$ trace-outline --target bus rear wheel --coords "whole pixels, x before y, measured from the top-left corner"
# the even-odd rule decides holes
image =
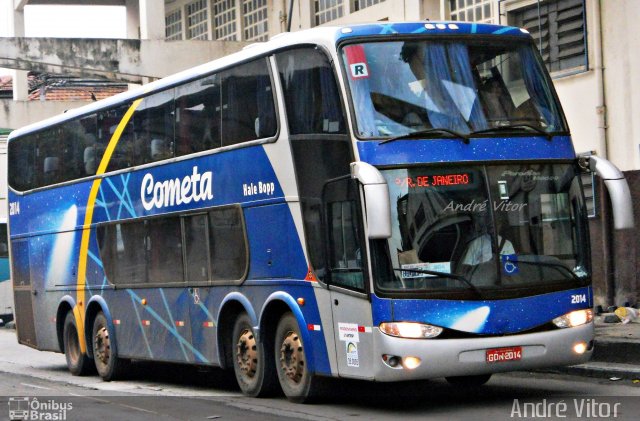
[[[318,392],[320,379],[312,374],[308,368],[307,359],[302,340],[299,327],[295,317],[291,312],[283,314],[278,324],[275,337],[275,345],[276,369],[281,388],[288,399],[293,402],[300,403],[308,402],[317,396]]]
[[[250,319],[246,313],[242,313],[236,320],[234,326],[232,336],[233,340],[232,345],[233,366],[236,379],[241,391],[246,395],[256,397],[269,395],[273,393],[275,384],[275,377],[272,354],[269,347],[265,347],[264,342],[259,340],[256,335]]]
[[[129,362],[118,357],[116,348],[113,343],[113,332],[109,331],[107,320],[103,313],[99,312],[94,320],[92,332],[92,341],[94,361],[98,373],[103,380],[108,381],[116,380],[121,378],[126,370]]]
[[[69,311],[65,318],[63,329],[63,341],[65,357],[69,371],[76,376],[91,374],[92,370],[92,362],[89,356],[81,351],[77,325],[73,311]]]

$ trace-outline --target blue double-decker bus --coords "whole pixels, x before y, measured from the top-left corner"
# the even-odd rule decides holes
[[[530,35],[519,28],[467,23],[414,22],[325,27],[284,35],[221,59],[13,132],[9,140],[9,198],[11,262],[19,343],[65,354],[70,372],[79,376],[95,369],[107,381],[123,376],[131,360],[168,361],[233,369],[242,392],[257,397],[281,388],[289,399],[302,402],[315,395],[324,377],[341,377],[385,381],[446,377],[452,383],[483,385],[492,373],[585,362],[593,352],[591,271],[588,228],[580,174],[591,169],[604,177],[611,193],[617,228],[632,226],[628,188],[616,168],[600,158],[577,158],[558,98]]]

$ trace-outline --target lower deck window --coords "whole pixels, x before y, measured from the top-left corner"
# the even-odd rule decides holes
[[[215,281],[238,281],[243,279],[248,269],[248,252],[242,212],[239,206],[212,209],[205,213],[186,215],[178,215],[119,223],[101,225],[97,229],[100,254],[107,278],[113,285],[164,284],[187,284]]]

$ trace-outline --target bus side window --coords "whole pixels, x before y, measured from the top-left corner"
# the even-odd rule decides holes
[[[133,126],[132,155],[133,165],[140,165],[173,157],[174,119],[174,92],[172,89],[145,97],[136,110],[128,126]]]
[[[39,134],[36,152],[37,159],[36,163],[40,172],[40,176],[38,182],[38,187],[42,187],[60,182],[62,179],[63,157],[61,156],[60,137],[64,132],[59,126],[53,130]]]
[[[187,283],[192,283],[205,282],[209,280],[209,272],[208,249],[207,245],[208,237],[208,219],[206,214],[199,214],[183,217],[184,234],[185,242],[185,254],[186,276]]]
[[[220,147],[220,84],[218,75],[213,75],[177,87],[175,91],[175,117],[176,157]]]
[[[343,117],[343,112],[338,90],[332,68],[326,55],[317,49],[303,48],[284,52],[277,55],[279,74],[283,87],[285,100],[288,112],[290,134],[335,133],[347,133]]]
[[[36,187],[36,167],[35,169],[37,135],[33,134],[24,137],[14,142],[9,142],[8,153],[8,161],[14,164],[11,168],[9,175],[9,183],[15,189],[23,191],[32,189]]]
[[[127,104],[100,113],[99,118],[98,143],[103,147],[99,148],[104,152],[115,134],[118,126],[130,106],[131,105]],[[107,171],[113,171],[127,168],[132,165],[133,132],[129,123],[120,134],[117,144],[113,152],[107,167]],[[100,162],[102,156],[96,156],[97,162]]]
[[[223,281],[238,280],[242,279],[247,270],[248,262],[248,255],[247,244],[244,232],[244,222],[242,216],[242,211],[240,207],[236,206],[211,210],[209,213],[209,230],[212,277],[214,281]]]
[[[276,126],[275,121],[275,110],[266,57],[230,69],[222,73],[222,146],[226,146],[275,135]]]
[[[322,220],[322,190],[327,180],[349,174],[353,155],[350,142],[346,134],[344,119],[344,112],[332,66],[328,57],[320,48],[304,47],[281,52],[276,54],[279,78],[282,84],[291,141],[292,151],[297,179],[307,246],[313,270],[318,278],[322,280],[325,272],[326,251]]]
[[[153,283],[180,283],[184,282],[183,274],[182,247],[181,222],[179,217],[163,217],[148,220],[146,224],[147,228],[147,249],[148,282]]]
[[[325,207],[328,241],[328,262],[330,273],[330,280],[331,284],[357,290],[364,291],[364,280],[362,258],[362,232],[357,203],[357,187],[353,180],[346,178],[326,184],[323,196]]]

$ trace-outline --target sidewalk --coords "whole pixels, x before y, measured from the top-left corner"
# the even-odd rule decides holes
[[[640,323],[634,322],[626,324],[618,323],[604,323],[604,318],[610,314],[603,314],[595,318],[595,328],[596,328],[594,353],[592,359],[587,363],[574,366],[557,368],[552,371],[583,376],[605,378],[612,380],[640,380]]]

